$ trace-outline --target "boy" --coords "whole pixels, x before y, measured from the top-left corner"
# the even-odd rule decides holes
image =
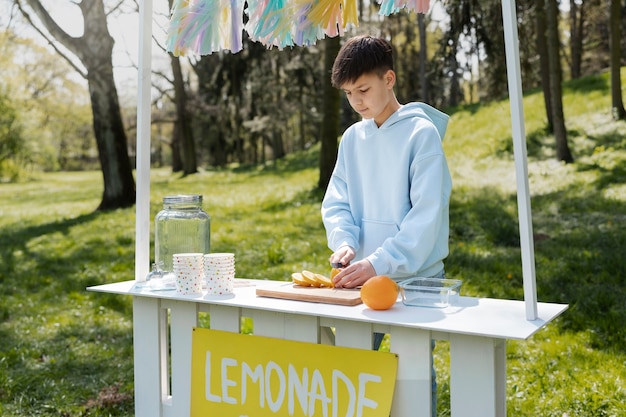
[[[393,63],[392,47],[387,41],[369,36],[358,36],[348,40],[341,49],[333,65],[331,80],[334,86],[344,91],[351,107],[364,118],[346,130],[339,145],[338,159],[323,201],[321,211],[329,246],[333,253],[330,257],[330,263],[344,266],[333,279],[336,288],[353,288],[361,285],[374,275],[388,275],[397,280],[412,276],[429,277],[444,277],[444,259],[448,256],[450,175],[441,144],[449,116],[423,103],[399,104],[393,89],[396,79]]]
[[[343,267],[333,279],[336,288],[353,288],[361,285],[375,275],[388,275],[397,280],[411,276],[444,278],[443,260],[448,254],[449,222],[449,200],[451,189],[451,179],[441,144],[447,125],[448,116],[423,103],[399,104],[393,89],[396,79],[391,45],[385,40],[368,36],[360,36],[349,39],[340,50],[333,65],[331,83],[345,92],[351,107],[364,118],[347,129],[340,142],[337,162],[322,203],[321,213],[327,236],[329,248],[334,251],[330,258],[331,265]],[[435,371],[432,366],[432,416],[436,415],[437,391]],[[385,335],[374,333],[373,347],[377,351]]]

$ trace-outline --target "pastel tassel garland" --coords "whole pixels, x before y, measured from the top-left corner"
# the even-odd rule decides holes
[[[258,2],[249,4],[248,12],[249,18],[245,28],[251,39],[260,42],[269,48],[275,46],[282,50],[285,46],[294,46],[295,25],[296,21],[294,17],[297,13],[298,4],[293,1],[287,0],[264,0]]]
[[[312,5],[312,0],[295,0],[297,7],[295,12],[294,41],[297,46],[307,46],[314,45],[318,40],[323,39],[325,35],[322,27],[310,20],[309,16]]]
[[[201,0],[197,1],[179,0],[172,6],[172,14],[166,40],[167,50],[177,56],[190,54],[195,55],[206,55],[216,51],[227,49],[234,53],[238,52],[242,49],[243,11],[243,0]]]
[[[334,37],[338,35],[343,35],[348,23],[358,27],[358,17],[356,4],[356,0],[313,0],[311,4],[306,18],[312,26],[320,28],[326,36]]]
[[[379,0],[380,7],[379,14],[386,16],[396,13],[405,7],[409,11],[420,13],[428,13],[430,6],[430,0]]]
[[[211,0],[175,0],[171,11],[170,24],[167,32],[166,45],[167,50],[176,56],[185,55],[205,55],[225,49],[235,53],[242,49],[242,34],[244,29],[252,40],[260,42],[269,48],[276,47],[281,49],[288,46],[304,46],[313,45],[325,36],[333,37],[343,35],[348,25],[359,26],[356,0],[246,0]],[[429,10],[430,0],[377,0],[380,4],[380,14],[387,16],[403,9],[420,13],[425,13]],[[244,3],[248,6],[245,12],[248,17],[247,24],[243,25],[244,11]]]

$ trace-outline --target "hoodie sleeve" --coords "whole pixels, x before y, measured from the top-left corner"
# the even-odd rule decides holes
[[[350,205],[348,188],[346,180],[345,154],[344,145],[349,132],[346,132],[339,146],[338,158],[323,200],[321,208],[322,220],[326,231],[328,246],[333,252],[343,246],[349,246],[356,250],[359,248],[359,239],[360,229],[354,219]]]

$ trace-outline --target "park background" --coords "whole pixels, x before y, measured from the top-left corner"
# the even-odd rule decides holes
[[[96,74],[88,55],[74,54],[39,24],[49,43],[24,18],[29,15],[36,26],[35,0],[20,3],[4,0],[0,89],[0,252],[0,413],[4,416],[132,416],[132,343],[130,300],[84,292],[87,286],[134,278],[134,186],[135,86],[122,74],[134,72],[111,58],[111,74]],[[620,53],[617,65],[613,64],[613,2],[597,1],[562,3],[556,22],[557,67],[545,50],[537,26],[557,2],[517,2],[524,97],[539,301],[569,303],[569,311],[530,340],[507,344],[507,388],[509,416],[624,416],[626,365],[625,290],[626,126],[616,99],[614,73],[625,63]],[[155,46],[152,137],[151,214],[155,215],[165,194],[201,193],[212,219],[212,250],[236,252],[238,277],[287,280],[292,272],[306,269],[325,272],[328,255],[318,207],[332,165],[339,134],[355,117],[340,94],[327,86],[328,64],[342,39],[329,37],[313,47],[271,50],[250,41],[240,54],[219,53],[200,58],[173,58]],[[352,28],[349,34],[367,32],[390,37],[397,51],[398,95],[402,101],[428,101],[452,115],[444,145],[454,180],[451,214],[450,254],[446,266],[448,276],[464,280],[464,295],[523,299],[510,120],[499,3],[459,1],[434,2],[439,11],[425,16],[407,13],[379,19],[374,5],[365,5],[359,28]],[[446,342],[438,343],[436,357],[440,390],[440,415],[449,415]],[[103,6],[105,23],[134,14],[134,3],[101,4],[99,0],[84,0],[82,5]],[[107,100],[119,103],[119,115],[106,113],[93,100],[96,91],[107,91]],[[100,145],[122,141],[125,153],[108,155]],[[166,14],[155,17],[155,39],[164,36]],[[112,192],[111,172],[128,185],[118,194]],[[111,81],[101,90],[93,88],[94,79]],[[618,3],[620,30],[624,27],[623,1]],[[123,53],[117,41],[110,58]],[[621,67],[620,99],[626,74]]]

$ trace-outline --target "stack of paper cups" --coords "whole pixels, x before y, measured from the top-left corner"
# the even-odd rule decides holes
[[[175,276],[176,286],[176,292],[183,295],[202,294],[203,262],[203,253],[181,253],[173,255],[173,268]]]
[[[235,260],[234,253],[213,253],[204,255],[204,276],[207,288],[207,295],[219,295],[232,294],[233,292],[235,273]]]

